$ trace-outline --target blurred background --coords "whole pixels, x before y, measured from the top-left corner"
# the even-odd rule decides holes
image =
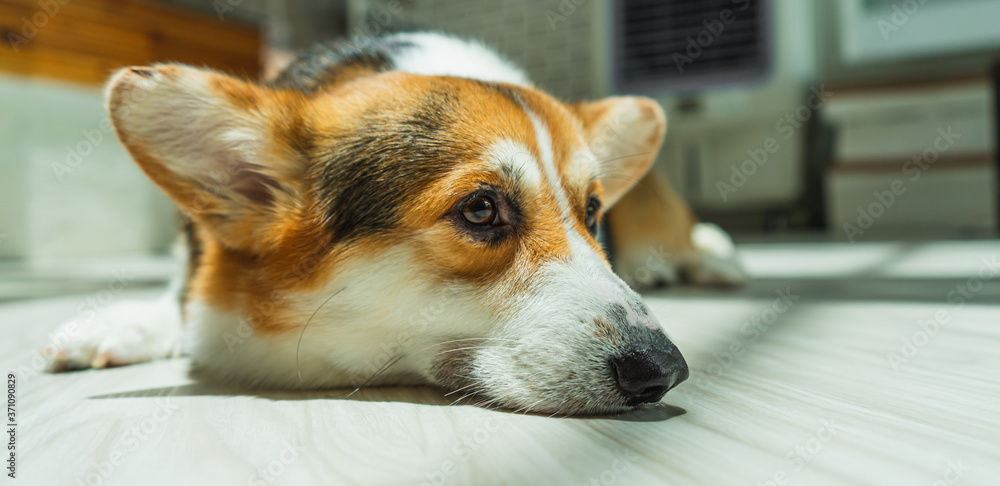
[[[997,62],[1000,49],[1000,2],[991,0],[559,0],[0,0],[0,276],[0,297],[13,298],[82,290],[93,273],[106,277],[107,262],[131,261],[132,282],[161,282],[170,271],[169,252],[177,218],[169,202],[143,177],[114,137],[102,106],[101,84],[116,67],[170,60],[208,66],[246,77],[261,78],[278,57],[326,39],[412,30],[434,30],[482,41],[523,67],[539,86],[565,100],[597,98],[616,93],[642,93],[660,101],[671,119],[667,142],[656,168],[667,175],[700,217],[729,229],[738,241],[852,242],[966,240],[996,237],[998,221],[997,142]]]

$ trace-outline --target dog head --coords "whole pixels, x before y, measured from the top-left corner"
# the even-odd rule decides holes
[[[194,360],[206,372],[258,385],[293,387],[429,381],[507,408],[553,413],[598,413],[624,410],[657,399],[688,376],[685,362],[639,297],[613,273],[595,236],[602,215],[649,169],[664,138],[666,120],[658,104],[646,98],[622,97],[568,106],[532,88],[458,78],[393,72],[375,73],[307,92],[239,80],[214,72],[174,64],[122,69],[108,85],[109,110],[119,137],[143,171],[196,222],[203,249],[188,292],[188,317],[199,327]]]

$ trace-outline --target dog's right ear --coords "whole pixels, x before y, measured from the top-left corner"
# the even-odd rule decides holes
[[[162,64],[145,67],[129,67],[118,71],[109,82],[106,93],[111,120],[120,139],[141,169],[185,211],[224,244],[233,248],[252,250],[281,208],[296,207],[301,195],[301,183],[305,165],[294,148],[281,145],[271,121],[285,118],[273,111],[285,109],[276,94],[263,87],[212,71],[183,66]]]

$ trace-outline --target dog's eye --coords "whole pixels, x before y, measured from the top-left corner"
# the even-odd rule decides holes
[[[591,197],[588,201],[585,216],[585,223],[588,230],[592,234],[596,234],[597,230],[598,217],[601,204],[600,200],[595,197]]]
[[[497,210],[495,202],[489,196],[478,196],[471,199],[464,204],[461,210],[461,214],[466,221],[474,225],[481,226],[486,226],[494,224],[497,219]]]

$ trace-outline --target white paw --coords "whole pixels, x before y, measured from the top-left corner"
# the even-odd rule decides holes
[[[749,279],[736,257],[726,259],[707,254],[698,254],[686,262],[683,267],[684,280],[689,284],[700,285],[733,287],[745,285]]]
[[[625,252],[616,259],[615,271],[631,288],[649,288],[674,285],[680,282],[680,275],[672,262],[673,255],[664,252],[662,245],[658,248],[650,246],[643,251],[633,251]]]
[[[696,253],[683,259],[683,271],[685,279],[688,283],[699,285],[741,286],[747,283],[748,277],[738,260],[732,239],[726,232],[716,225],[709,223],[699,223],[692,230],[692,242],[696,249]]]
[[[64,324],[52,336],[52,344],[44,348],[50,359],[50,372],[90,368],[101,368],[145,362],[177,354],[180,337],[181,320],[179,306],[168,300],[154,301],[126,301],[114,304],[99,312],[81,316]]]

